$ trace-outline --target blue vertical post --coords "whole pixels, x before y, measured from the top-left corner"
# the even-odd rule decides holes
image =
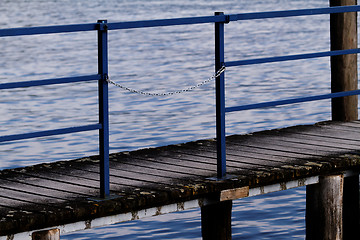
[[[216,78],[216,128],[217,150],[217,178],[220,179],[226,176],[226,162],[225,139],[225,76],[224,71],[221,75]],[[222,66],[224,62],[224,22],[216,22],[215,25],[215,72],[217,72]],[[224,15],[224,12],[215,12],[215,15]]]
[[[99,131],[99,142],[100,164],[100,197],[105,198],[110,195],[109,170],[109,124],[108,101],[108,84],[106,80],[108,76],[108,41],[107,20],[98,20],[99,27],[98,32],[98,72],[102,77],[98,83],[99,105],[99,123],[103,126]]]

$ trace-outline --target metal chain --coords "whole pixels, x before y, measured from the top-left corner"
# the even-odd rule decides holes
[[[206,80],[202,82],[201,82],[196,85],[183,89],[170,92],[160,93],[145,92],[140,90],[136,90],[131,88],[126,87],[115,82],[109,79],[109,77],[106,78],[106,81],[109,83],[122,89],[130,92],[148,96],[169,96],[182,93],[191,91],[214,80],[214,79],[218,77],[226,70],[225,66],[222,66],[215,74]]]

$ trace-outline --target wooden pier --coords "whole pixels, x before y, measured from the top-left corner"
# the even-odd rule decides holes
[[[37,240],[49,239],[56,240],[63,233],[92,228],[197,207],[201,207],[202,221],[202,235],[204,240],[231,240],[231,216],[232,200],[303,186],[307,186],[306,207],[306,239],[359,239],[360,122],[358,118],[357,96],[360,92],[357,88],[357,54],[360,50],[357,46],[357,24],[356,12],[360,10],[358,6],[338,7],[333,6],[357,5],[355,0],[330,0],[331,9],[315,9],[227,15],[217,11],[216,16],[113,23],[101,20],[94,24],[36,27],[12,29],[0,29],[0,37],[87,31],[98,31],[98,74],[72,77],[0,84],[0,89],[7,89],[98,80],[99,122],[96,124],[37,132],[0,136],[0,142],[10,141],[93,130],[99,130],[99,155],[70,161],[62,161],[0,171],[0,240],[32,239]],[[108,83],[108,31],[113,30],[204,23],[215,23],[215,35],[216,138],[174,145],[109,154]],[[332,94],[319,95],[232,107],[225,107],[225,76],[222,69],[229,67],[313,58],[315,57],[331,57]],[[226,62],[224,55],[224,26],[231,21],[312,15],[330,14],[331,51]],[[267,107],[326,99],[332,98],[332,121],[305,126],[297,126],[242,135],[225,136],[225,113]]]
[[[358,183],[352,191],[344,191],[344,197],[349,194],[354,203],[350,215],[351,221],[358,220],[359,200],[359,191],[358,176],[360,168],[360,121],[350,122],[324,122],[309,126],[299,126],[244,135],[227,136],[227,176],[223,179],[216,179],[216,141],[212,139],[162,147],[145,149],[131,152],[121,152],[110,155],[110,176],[111,196],[107,199],[99,199],[99,161],[97,156],[79,159],[5,170],[0,171],[0,235],[0,239],[51,239],[37,237],[42,230],[49,229],[55,234],[94,227],[196,207],[202,207],[202,214],[214,213],[214,208],[222,207],[222,202],[228,205],[225,213],[231,210],[231,200],[307,185],[315,187],[330,176],[348,177]],[[208,220],[223,222],[223,218],[203,218],[203,229],[215,223]],[[340,204],[335,206],[340,213],[332,217],[337,218],[342,217],[346,211]]]

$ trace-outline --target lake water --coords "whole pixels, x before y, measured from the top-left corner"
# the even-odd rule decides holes
[[[149,92],[164,92],[187,88],[208,79],[213,73],[214,51],[213,24],[113,31],[109,32],[109,74],[111,79],[128,87]],[[229,1],[115,0],[104,1],[96,0],[2,0],[0,6],[0,28],[92,23],[102,18],[112,22],[213,15],[215,11],[224,11],[227,15],[248,12],[328,7],[328,0],[309,1],[301,0],[293,1],[279,0]],[[191,92],[165,97],[141,96],[110,86],[110,152],[125,151],[215,137],[214,87],[212,82]],[[0,38],[0,83],[92,74],[97,72],[96,32]],[[2,91],[0,103],[0,135],[4,135],[67,127],[97,122],[97,83],[89,82]],[[329,15],[233,22],[225,26],[225,60],[236,60],[269,56],[329,50]],[[226,105],[230,106],[321,93],[328,93],[330,88],[329,58],[231,68],[226,70]],[[304,239],[305,188],[297,189],[235,201],[233,215],[233,239]],[[0,144],[0,168],[11,168],[45,162],[83,157],[98,154],[96,131],[42,138]],[[65,235],[61,239],[200,239],[200,211],[196,209],[102,228]],[[227,134],[236,134],[300,124],[312,123],[330,119],[330,100],[227,114]]]

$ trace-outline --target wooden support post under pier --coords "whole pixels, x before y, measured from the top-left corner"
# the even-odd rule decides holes
[[[60,233],[59,229],[50,229],[52,230],[47,230],[35,232],[32,235],[32,240],[60,240]]]
[[[359,182],[359,175],[358,173],[353,176],[344,178],[344,188],[343,211],[343,228],[344,232],[343,237],[344,240],[349,240],[354,239],[355,235],[358,239],[360,235],[359,220]]]
[[[357,12],[351,12],[347,13],[338,13],[330,15],[330,28],[331,50],[341,50],[357,48]],[[332,92],[348,91],[357,89],[357,54],[347,54],[349,55],[331,56],[331,88]],[[332,99],[332,120],[339,121],[352,121],[358,119],[358,95]],[[329,0],[330,5],[331,7],[336,6],[357,5],[357,0]]]
[[[232,206],[232,202],[230,199],[229,201],[225,201],[214,204],[208,205],[201,208],[202,235],[203,240],[229,240],[232,238],[231,233],[231,220]]]
[[[343,197],[344,175],[332,175],[330,176],[323,176],[319,178],[319,183],[317,184],[307,186],[306,201],[306,239],[309,240],[314,239],[318,240],[327,239],[343,239]]]

